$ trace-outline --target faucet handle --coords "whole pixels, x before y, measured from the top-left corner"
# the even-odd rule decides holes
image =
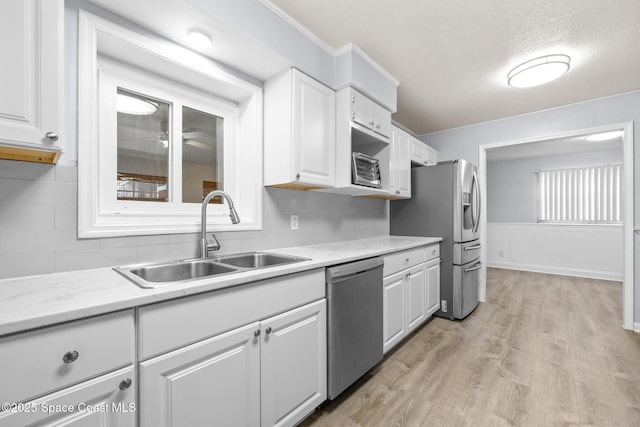
[[[221,246],[215,235],[212,233],[207,233],[206,236],[206,245],[207,253],[211,251],[218,251],[221,247]]]

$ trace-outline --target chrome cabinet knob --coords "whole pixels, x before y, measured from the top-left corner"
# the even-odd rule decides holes
[[[125,390],[126,390],[131,386],[132,382],[133,381],[129,378],[126,379],[121,381],[119,385],[119,389],[124,391]]]
[[[62,359],[64,363],[71,363],[75,362],[78,358],[79,357],[79,353],[77,351],[73,350],[74,351],[69,351],[65,353]]]
[[[57,133],[53,132],[47,132],[45,135],[46,139],[50,141],[57,141],[59,137]]]
[[[257,330],[255,330],[254,333],[254,337],[259,337],[261,333],[261,330],[259,329]]]
[[[267,334],[270,334],[272,332],[272,328],[271,327],[267,327],[265,330],[266,335]]]

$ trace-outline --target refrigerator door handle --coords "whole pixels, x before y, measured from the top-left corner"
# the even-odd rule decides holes
[[[480,269],[482,267],[482,263],[481,262],[477,262],[473,267],[465,268],[464,271],[466,273]]]
[[[476,244],[478,245],[464,247],[463,250],[466,251],[481,249],[482,247],[482,245],[480,244]]]
[[[477,194],[477,202],[474,198],[473,202],[474,204],[472,211],[472,219],[473,225],[472,229],[475,234],[478,231],[480,219],[481,207],[480,208],[481,202],[481,198],[479,186],[477,176],[474,171],[472,181],[472,188],[475,190],[473,194]]]

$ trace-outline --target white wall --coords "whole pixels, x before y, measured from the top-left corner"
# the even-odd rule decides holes
[[[584,225],[571,225],[502,223],[488,222],[487,227],[487,266],[494,267],[600,279],[622,281],[623,277],[623,259],[622,226]]]
[[[622,148],[614,149],[521,159],[490,162],[487,163],[486,176],[487,221],[494,222],[537,223],[537,213],[538,192],[536,171],[544,170],[593,166],[623,163],[623,157]]]
[[[458,158],[464,158],[478,164],[478,146],[485,144],[542,136],[626,122],[634,122],[634,174],[636,183],[640,174],[640,149],[637,144],[640,139],[640,91],[629,93],[524,115],[423,135],[419,138],[438,150],[440,159],[444,160]],[[640,275],[636,274],[634,287],[635,309],[634,318],[640,322]],[[640,185],[636,185],[634,199],[634,227],[640,227]],[[640,262],[640,249],[637,244],[638,240],[636,236],[635,255],[635,270],[638,271]]]
[[[57,166],[0,160],[0,279],[13,277],[190,257],[197,255],[198,234],[168,235],[99,239],[77,239],[77,146],[84,141],[77,141],[77,10],[80,5],[101,16],[116,20],[118,24],[138,28],[83,1],[66,1],[65,92],[65,139],[62,143],[64,152]],[[222,246],[221,253],[225,253],[302,245],[369,237],[389,234],[387,201],[282,189],[263,189],[263,230],[251,232],[226,232],[217,234]],[[290,214],[299,214],[299,231],[290,231]]]

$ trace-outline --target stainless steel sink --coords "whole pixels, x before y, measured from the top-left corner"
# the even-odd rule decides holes
[[[294,256],[266,253],[258,252],[250,252],[252,253],[247,253],[215,257],[218,262],[240,268],[247,269],[251,269],[262,268],[291,263],[300,262],[308,259]]]
[[[113,268],[119,273],[139,286],[145,288],[154,288],[169,285],[178,282],[182,282],[212,276],[216,276],[231,273],[238,270],[234,267],[216,262],[212,259],[188,259],[156,264]]]
[[[203,278],[229,274],[244,271],[304,261],[309,259],[294,256],[256,252],[226,255],[213,258],[202,258],[173,261],[155,264],[141,265],[113,268],[120,274],[142,288],[156,288]]]

